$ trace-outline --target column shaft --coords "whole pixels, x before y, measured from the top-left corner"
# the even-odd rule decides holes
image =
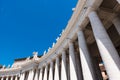
[[[47,80],[48,78],[48,74],[47,76],[48,72],[48,65],[46,65],[44,75],[44,79],[42,80]]]
[[[23,74],[20,75],[20,80],[22,80]],[[12,76],[12,78],[13,78],[13,77]],[[11,78],[11,80],[12,80],[12,79]]]
[[[120,19],[117,17],[115,17],[112,21],[119,35],[120,35]]]
[[[43,68],[40,69],[39,80],[41,80],[43,79]]]
[[[18,80],[18,78],[19,77],[15,76],[15,80]]]
[[[25,78],[25,73],[22,73],[20,77],[20,80],[24,80]]]
[[[13,80],[13,76],[11,76],[10,80]]]
[[[4,80],[4,77],[2,77],[1,80]]]
[[[25,74],[24,72],[21,80],[24,80],[25,78]]]
[[[74,50],[74,46],[72,42],[69,42],[69,55],[70,67],[70,79],[73,80],[77,80],[77,76],[76,67],[75,55]]]
[[[29,71],[28,79],[26,80],[33,80],[34,74],[34,69],[33,69]]]
[[[120,5],[120,0],[118,0],[117,1]]]
[[[6,77],[6,80],[8,80],[8,77]]]
[[[49,80],[53,80],[53,61],[51,61],[50,64],[50,69],[49,76]]]
[[[57,56],[55,66],[55,73],[54,80],[60,80],[59,69],[59,58]]]
[[[34,80],[38,80],[38,70],[36,69],[35,77]]]
[[[84,31],[79,30],[78,33],[78,38],[79,48],[81,63],[83,75],[84,80],[97,80],[95,76],[96,76],[95,73],[95,71],[92,65],[92,63],[89,51],[88,50],[87,46],[83,32]]]
[[[67,76],[66,65],[66,54],[64,50],[62,53],[62,61],[61,74],[61,80],[67,80]]]
[[[107,72],[110,80],[120,80],[120,59],[118,53],[115,48],[106,31],[103,25],[96,12],[92,11],[94,12],[92,12],[88,15],[91,23],[92,27],[96,42],[98,46],[100,53],[101,57],[103,61]]]

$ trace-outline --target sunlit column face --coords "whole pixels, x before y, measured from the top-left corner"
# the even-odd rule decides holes
[[[33,80],[34,74],[34,69],[33,69],[29,71],[28,79],[26,80]]]
[[[77,80],[77,76],[76,67],[75,54],[74,50],[74,46],[72,42],[69,42],[69,55],[70,67],[70,79],[73,80]]]
[[[59,80],[60,79],[59,70],[59,57],[57,57],[56,60],[55,65],[55,69],[54,80]]]
[[[15,76],[15,80],[18,80],[18,76]]]
[[[44,79],[43,78],[43,68],[40,68],[39,79],[40,80]]]
[[[83,76],[84,80],[89,80],[87,79],[92,80],[96,80],[96,79],[95,75],[96,77],[95,71],[92,65],[93,65],[91,59],[90,54],[88,50],[85,38],[82,30],[80,30],[77,32],[78,36],[78,41],[79,47],[80,59],[82,68]]]
[[[120,74],[120,59],[118,53],[115,48],[106,31],[103,24],[102,23],[100,19],[95,11],[93,11],[89,14],[89,18],[92,26],[93,32],[97,45],[99,49],[100,54],[104,64],[110,80],[118,80],[120,79],[120,75],[117,74]]]
[[[61,70],[61,80],[67,80],[67,72],[66,67],[67,69],[66,64],[66,54],[64,50],[62,53],[62,63],[61,67],[62,65]]]
[[[49,75],[49,76],[48,80],[53,80],[53,61],[51,61],[50,64]]]
[[[47,73],[48,75],[48,65],[46,65],[45,69],[44,76],[43,80],[47,80],[48,76]]]
[[[34,80],[38,80],[38,70],[36,68],[36,72],[35,75]]]

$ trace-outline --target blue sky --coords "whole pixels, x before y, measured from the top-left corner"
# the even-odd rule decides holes
[[[43,51],[48,49],[48,47],[51,47],[53,42],[55,42],[57,37],[66,26],[72,14],[72,8],[76,6],[76,4],[77,0],[0,0],[0,64],[5,65],[3,64],[8,65],[13,63],[14,59],[18,58],[22,58],[30,56],[32,56],[32,52],[34,51],[38,51],[39,55],[42,55]]]

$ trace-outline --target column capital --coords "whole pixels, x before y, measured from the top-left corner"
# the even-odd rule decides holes
[[[77,33],[82,30],[84,29],[78,25],[77,24],[77,28],[76,33]],[[81,24],[81,26],[82,26],[82,25]]]
[[[68,37],[67,42],[68,46],[71,47],[69,46],[73,45],[73,40],[69,38]]]
[[[44,64],[43,64],[45,67],[49,65],[48,64],[46,60]]]
[[[59,61],[59,57],[56,57],[55,61],[56,59],[56,62]]]
[[[118,0],[117,1],[120,5],[120,0]]]
[[[51,60],[50,63],[50,65],[53,65],[53,60]]]
[[[91,12],[96,12],[96,8],[90,6],[90,8],[89,6],[86,13],[86,17],[88,17]]]
[[[92,11],[88,14],[88,18],[89,17],[93,14],[94,14],[98,13],[96,11]]]
[[[84,30],[80,29],[77,31],[77,35],[79,35],[81,32],[82,31]]]
[[[72,43],[72,39],[68,37],[67,39],[66,37],[66,39],[69,45],[70,42],[71,43]]]
[[[40,72],[43,72],[43,67],[41,67],[40,70]]]
[[[102,59],[104,63],[106,70],[106,71],[108,74],[110,80],[120,80],[120,75],[116,75],[119,74],[120,74],[120,61],[119,63],[120,59],[118,53],[115,48],[108,34],[107,33],[105,28],[102,22],[96,12],[91,12],[89,15],[89,19],[91,23],[92,31],[93,29],[93,34],[94,34],[97,45]]]
[[[65,49],[63,48],[61,53],[64,54],[65,54]]]

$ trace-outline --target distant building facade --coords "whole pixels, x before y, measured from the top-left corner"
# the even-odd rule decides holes
[[[6,67],[5,69],[4,65],[0,70],[0,80],[120,80],[120,0],[78,0],[78,2],[76,6],[73,10],[74,11],[72,16],[66,27],[66,28],[62,33],[60,37],[61,38],[57,38],[57,42],[53,45],[53,47],[49,49],[47,53],[40,57],[37,56],[37,52],[34,52],[33,58],[27,57],[29,58],[22,59],[18,59],[13,63],[12,67]]]

